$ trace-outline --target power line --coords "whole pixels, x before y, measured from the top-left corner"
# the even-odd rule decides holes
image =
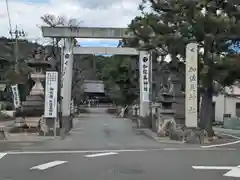
[[[6,2],[6,6],[8,17],[9,28],[9,32],[12,32],[12,28],[11,19],[9,8],[9,5],[8,0],[4,1]],[[12,38],[13,38],[12,33],[10,33],[11,37]]]

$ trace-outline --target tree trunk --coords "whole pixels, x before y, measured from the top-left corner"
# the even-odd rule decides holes
[[[205,129],[207,131],[208,135],[208,137],[213,137],[214,133],[212,127],[212,117],[213,109],[212,105],[213,93],[213,88],[211,87],[209,88],[207,88],[202,95],[201,107],[200,112],[200,128]]]
[[[204,78],[203,76],[203,81],[205,85],[204,84],[205,89],[202,95],[201,107],[200,112],[200,128],[205,129],[207,132],[209,138],[210,136],[210,138],[214,136],[214,134],[212,126],[212,120],[213,108],[212,104],[213,94],[213,80],[214,68],[213,55],[210,50],[212,50],[214,43],[211,38],[205,37],[204,44],[204,60],[205,64],[209,67],[208,72]],[[211,57],[208,55],[211,54]]]

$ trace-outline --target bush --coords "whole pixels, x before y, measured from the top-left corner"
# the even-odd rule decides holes
[[[117,108],[108,108],[107,111],[107,113],[112,114],[117,114],[118,112]]]
[[[15,118],[10,116],[9,116],[6,114],[0,111],[0,121],[3,120],[1,121],[6,120],[13,120]]]
[[[21,109],[17,109],[16,112],[16,117],[40,117],[44,114],[44,110],[41,108],[34,108],[28,107],[30,108],[24,108],[23,111]]]
[[[2,111],[3,110],[14,110],[14,107],[13,103],[9,102],[5,102],[1,104]]]
[[[78,113],[89,113],[89,110],[86,108],[79,108]]]

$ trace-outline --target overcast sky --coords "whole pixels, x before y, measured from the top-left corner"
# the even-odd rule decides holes
[[[43,23],[40,18],[44,14],[48,13],[61,16],[64,16],[68,18],[74,18],[84,22],[81,24],[84,26],[99,26],[126,27],[135,16],[139,14],[138,5],[142,0],[9,0],[9,6],[11,18],[12,25],[15,29],[16,24],[20,29],[24,29],[27,34],[27,38],[31,40],[35,40],[41,38],[41,32],[39,28]],[[9,37],[9,28],[5,0],[0,0],[0,36],[5,36]],[[117,43],[103,40],[97,42],[88,40],[81,43],[85,45],[91,44],[90,45],[100,44],[99,43],[107,46],[112,45]]]

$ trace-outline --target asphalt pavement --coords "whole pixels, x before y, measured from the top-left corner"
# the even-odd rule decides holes
[[[0,180],[26,180],[30,179],[41,180],[52,180],[56,179],[63,180],[69,179],[74,180],[105,180],[134,179],[143,180],[148,179],[155,180],[175,180],[173,179],[181,180],[192,179],[196,180],[209,179],[223,180],[232,179],[240,179],[240,168],[236,167],[240,165],[240,150],[236,144],[233,144],[216,147],[204,148],[199,145],[193,145],[166,143],[160,143],[155,140],[148,137],[132,127],[132,122],[127,119],[116,118],[104,113],[104,109],[93,109],[91,114],[76,119],[74,128],[69,136],[64,139],[46,140],[41,142],[17,143],[0,143]]]

